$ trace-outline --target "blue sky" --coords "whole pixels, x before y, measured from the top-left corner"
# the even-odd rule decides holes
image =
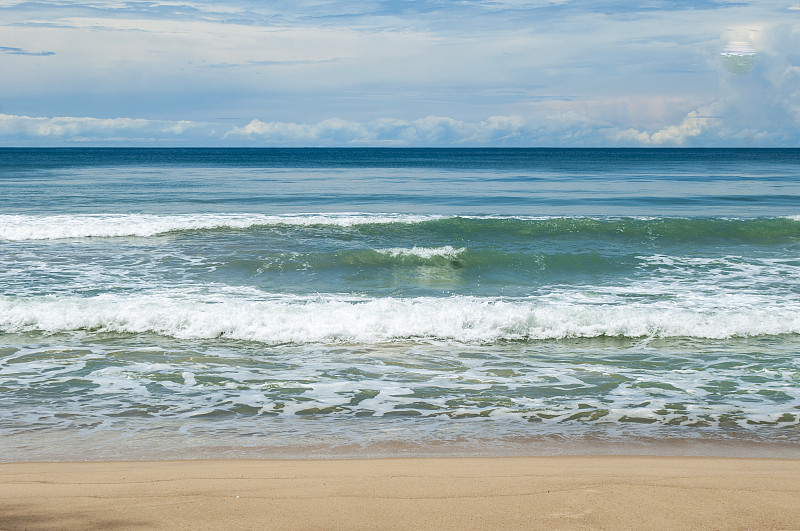
[[[143,1],[107,0],[41,1],[0,0],[0,146],[212,146],[775,146],[800,147],[800,4],[798,0],[741,2],[707,1],[436,0],[340,1],[317,0]],[[748,54],[749,68],[732,69],[723,52],[733,49]]]

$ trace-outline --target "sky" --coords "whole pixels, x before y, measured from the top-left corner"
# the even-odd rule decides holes
[[[800,147],[800,3],[796,0],[721,1],[701,0],[598,1],[590,0],[252,0],[204,1],[74,0],[34,1],[0,0],[0,146],[302,146],[697,147]]]

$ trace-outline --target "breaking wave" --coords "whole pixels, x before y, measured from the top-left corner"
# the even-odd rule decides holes
[[[104,294],[92,297],[51,296],[22,298],[0,297],[0,330],[7,333],[34,332],[56,333],[80,331],[127,333],[151,333],[182,339],[228,339],[254,341],[269,344],[348,343],[376,344],[404,340],[438,340],[482,344],[503,341],[527,341],[601,337],[646,338],[690,337],[715,339],[800,333],[800,309],[793,306],[758,306],[743,298],[735,306],[717,307],[685,303],[644,304],[633,302],[612,305],[587,302],[567,302],[544,299],[507,299],[471,296],[402,298],[364,298],[332,295],[307,297],[295,296],[256,297],[164,292],[129,296]]]
[[[786,239],[800,242],[800,216],[765,218],[732,218],[560,217],[448,216],[435,215],[348,213],[323,213],[272,215],[260,214],[206,213],[177,215],[131,214],[94,214],[39,216],[31,215],[0,215],[0,240],[14,241],[82,238],[147,237],[184,231],[260,229],[274,227],[313,227],[358,228],[372,232],[396,231],[398,226],[417,226],[439,236],[457,236],[503,234],[530,237],[548,237],[557,236],[607,238],[611,237],[661,239],[688,241],[721,239],[769,243]]]

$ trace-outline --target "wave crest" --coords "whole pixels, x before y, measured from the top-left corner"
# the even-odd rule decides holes
[[[437,219],[442,216],[391,214],[363,214],[359,213],[266,215],[256,214],[219,214],[158,215],[150,214],[96,214],[43,216],[21,215],[0,215],[0,239],[10,241],[61,239],[96,237],[147,237],[179,231],[226,229],[246,229],[259,226],[273,226],[277,225],[304,226],[324,225],[346,227],[363,224],[390,223],[412,223]]]
[[[415,257],[425,259],[429,259],[439,257],[450,259],[457,259],[462,253],[466,252],[466,247],[457,248],[447,245],[442,247],[430,248],[415,246],[411,248],[400,248],[378,249],[376,252],[395,258],[400,257]]]
[[[108,294],[85,298],[52,296],[31,298],[0,297],[0,330],[7,333],[34,332],[54,333],[80,331],[128,333],[153,333],[181,339],[203,339],[222,338],[253,341],[269,344],[348,343],[376,344],[404,340],[435,340],[481,343],[603,337],[637,338],[664,337],[726,338],[800,333],[800,311],[796,308],[747,306],[746,301],[736,308],[696,308],[676,305],[662,306],[632,303],[611,306],[586,303],[557,303],[527,299],[513,300],[459,296],[444,298],[358,298],[341,296],[252,298],[223,295],[217,296],[161,293],[126,297]]]
[[[800,217],[793,216],[768,218],[602,217],[573,217],[483,216],[460,215],[456,216],[388,213],[384,214],[358,213],[307,213],[268,215],[264,214],[205,213],[176,215],[134,214],[89,214],[42,216],[15,214],[0,215],[0,240],[15,241],[100,237],[149,237],[173,232],[228,229],[241,230],[262,227],[292,226],[297,227],[323,226],[344,228],[353,227],[371,227],[383,225],[426,224],[426,231],[441,236],[472,236],[495,237],[501,233],[529,238],[536,237],[637,238],[688,241],[707,241],[715,239],[755,242],[798,241],[800,232]]]

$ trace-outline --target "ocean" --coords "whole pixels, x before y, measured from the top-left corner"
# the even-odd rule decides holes
[[[661,453],[800,456],[800,149],[2,149],[0,158],[0,461],[52,460],[435,455],[527,455],[565,453]]]

